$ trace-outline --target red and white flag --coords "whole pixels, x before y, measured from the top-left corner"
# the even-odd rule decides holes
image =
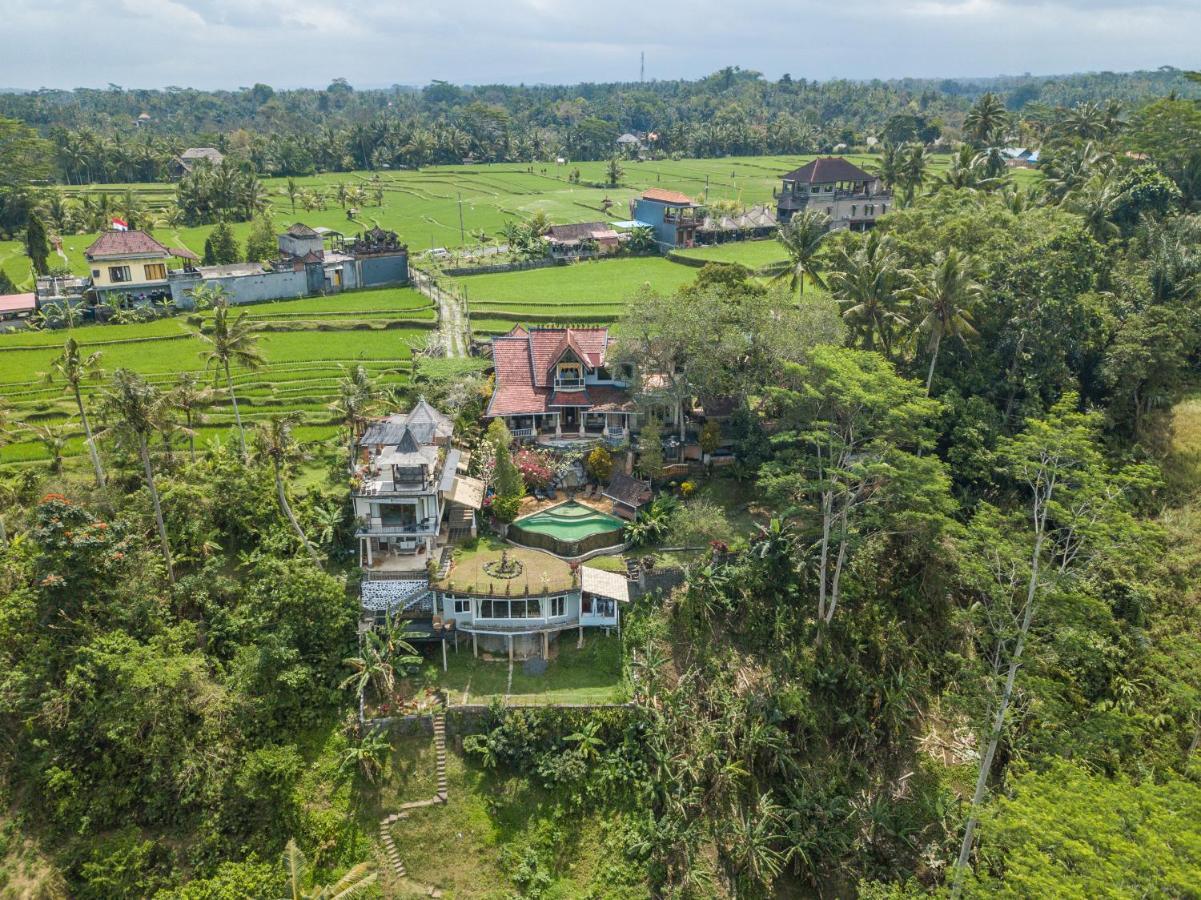
[[[123,231],[127,231],[129,227],[128,223],[123,219],[115,217],[111,219],[111,226],[112,230]]]

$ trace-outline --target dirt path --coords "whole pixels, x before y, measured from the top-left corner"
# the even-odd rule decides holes
[[[435,278],[423,271],[414,268],[410,270],[413,286],[436,303],[439,309],[439,326],[446,355],[450,357],[464,357],[468,355],[467,324],[461,300],[438,286]]]

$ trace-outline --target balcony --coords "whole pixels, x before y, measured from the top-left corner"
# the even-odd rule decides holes
[[[360,518],[357,523],[356,536],[361,537],[367,536],[378,537],[400,536],[419,537],[435,535],[438,530],[438,523],[434,518],[428,517],[416,522],[400,524],[386,524],[378,516],[368,518]]]
[[[366,476],[358,489],[352,493],[359,496],[374,496],[394,494],[431,493],[434,489],[435,479],[420,479],[396,481],[383,475]]]
[[[578,615],[546,618],[475,619],[472,623],[456,623],[456,627],[464,633],[506,635],[528,634],[559,631],[580,626],[580,619]]]
[[[585,389],[585,382],[583,378],[556,378],[554,382],[554,390],[559,391],[578,391]]]

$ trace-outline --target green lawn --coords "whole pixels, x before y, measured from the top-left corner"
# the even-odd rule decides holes
[[[449,651],[449,672],[441,672],[440,653],[433,653],[424,673],[431,684],[447,689],[451,704],[487,704],[498,698],[513,704],[588,703],[618,702],[624,699],[621,669],[621,644],[616,634],[605,637],[603,630],[585,628],[583,649],[576,649],[578,631],[566,630],[558,638],[558,655],[542,675],[527,674],[520,662],[514,662],[511,691],[507,689],[509,668],[507,660],[486,660],[472,656],[470,635],[459,634],[459,652]]]
[[[738,263],[753,269],[759,269],[765,266],[785,261],[788,257],[782,246],[774,239],[767,240],[735,241],[707,247],[687,249],[675,251],[676,255],[687,258],[704,260],[709,262]]]

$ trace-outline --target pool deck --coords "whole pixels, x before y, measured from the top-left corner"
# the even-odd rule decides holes
[[[529,495],[523,498],[518,513],[518,519],[561,505],[573,499],[578,503],[589,507],[600,513],[617,517],[613,509],[614,505],[610,499],[602,497],[588,498],[584,497],[582,491],[571,495],[561,490],[556,495],[557,499],[549,500],[539,500]]]

